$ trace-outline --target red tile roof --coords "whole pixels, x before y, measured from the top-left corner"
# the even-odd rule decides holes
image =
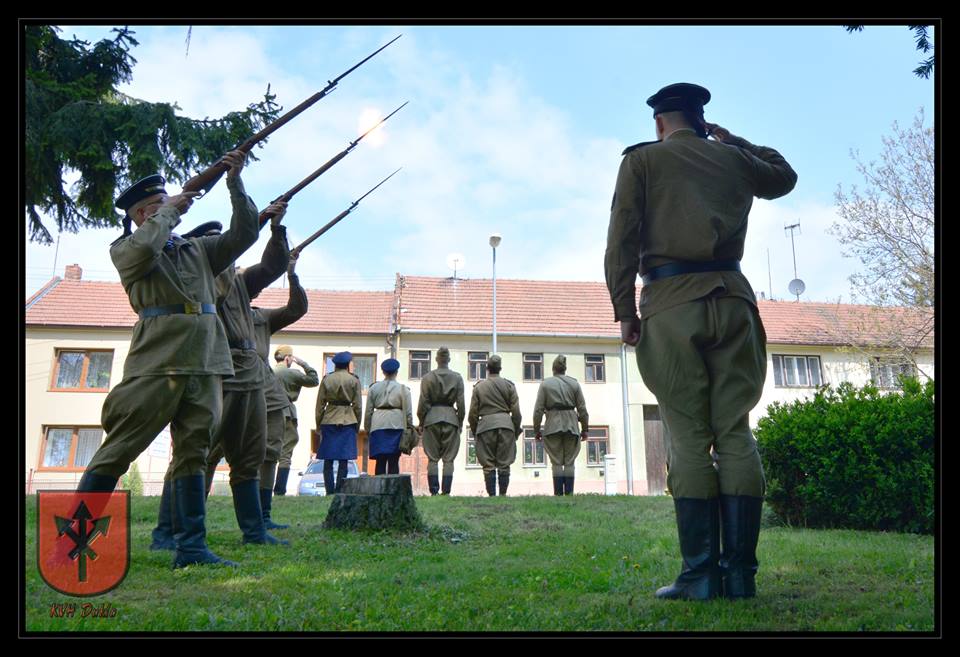
[[[306,316],[287,329],[296,332],[356,334],[390,334],[391,319],[397,291],[401,294],[400,329],[410,332],[451,331],[487,335],[492,327],[492,283],[490,279],[460,279],[408,276],[397,279],[401,284],[396,291],[351,291],[307,290],[311,309]],[[575,335],[616,339],[619,335],[604,282],[537,281],[497,279],[497,320],[498,334],[549,335]],[[932,326],[933,313],[904,308],[879,308],[870,306],[784,301],[759,301],[759,306],[769,344],[886,346],[902,327],[928,323],[930,330],[920,345],[932,349],[934,345]],[[60,326],[130,328],[137,319],[119,282],[61,280],[29,298],[26,304],[25,323],[30,326]],[[286,303],[288,290],[268,287],[254,303],[262,307],[279,307]]]

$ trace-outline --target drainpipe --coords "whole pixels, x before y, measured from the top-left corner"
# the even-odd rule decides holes
[[[627,483],[627,495],[633,495],[633,471],[632,448],[632,438],[629,403],[629,395],[626,360],[626,344],[621,343],[621,367],[624,435]]]

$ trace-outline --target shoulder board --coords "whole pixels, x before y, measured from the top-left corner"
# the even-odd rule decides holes
[[[643,147],[651,144],[658,143],[658,141],[649,141],[647,142],[643,142],[627,147],[622,153],[622,155],[626,155],[632,151]]]

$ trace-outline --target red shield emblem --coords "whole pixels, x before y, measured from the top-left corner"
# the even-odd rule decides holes
[[[38,525],[37,557],[38,569],[45,583],[60,593],[81,597],[99,595],[116,587],[126,577],[130,560],[130,542],[129,491],[115,491],[111,493],[79,493],[72,491],[38,491]]]

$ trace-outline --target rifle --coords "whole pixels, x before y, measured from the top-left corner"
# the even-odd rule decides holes
[[[327,86],[242,143],[234,149],[247,153],[258,143],[264,139],[335,89],[338,82],[349,74],[402,36],[398,36],[352,67],[333,80],[328,82]],[[181,190],[197,192],[202,190],[204,195],[209,192],[229,168],[226,164],[219,161],[186,182]]]
[[[297,185],[271,202],[274,203],[281,201],[287,202],[295,195],[342,159],[367,135],[382,124],[391,117],[410,101],[407,101],[349,144],[347,148],[332,158],[322,166],[311,174]],[[265,210],[259,214],[259,226],[260,228],[275,215]]]
[[[365,194],[355,201],[345,210],[338,215],[306,240],[291,250],[291,257],[296,258],[303,249],[330,229],[351,212],[352,212],[363,199],[401,170],[399,167],[398,169],[388,176]]]

